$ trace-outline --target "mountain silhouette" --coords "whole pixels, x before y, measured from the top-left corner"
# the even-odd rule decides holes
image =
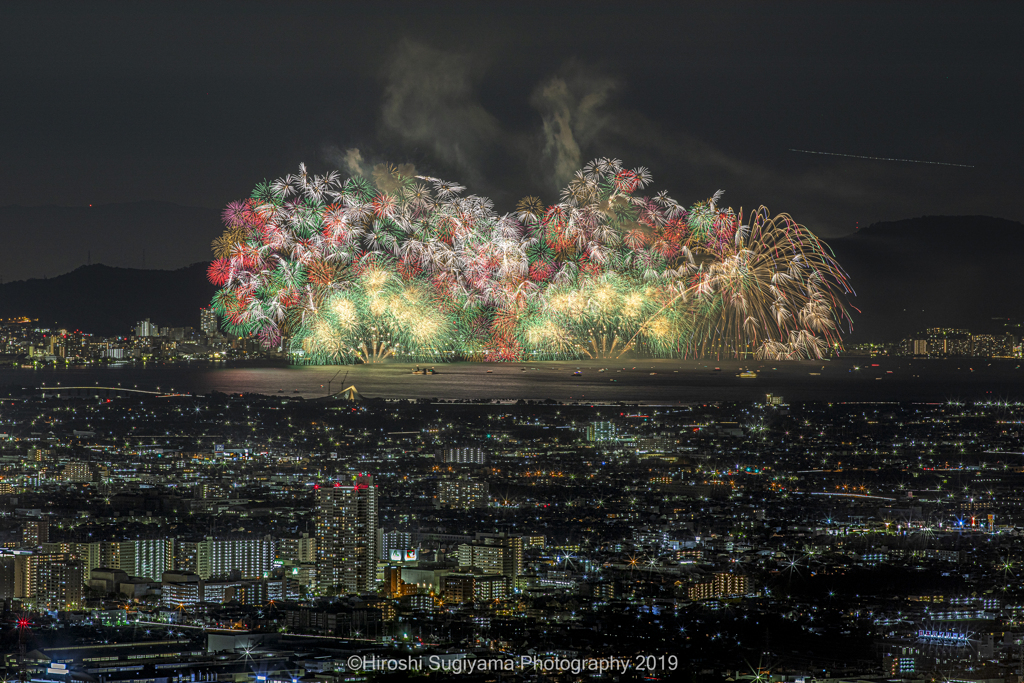
[[[1024,223],[982,216],[926,216],[899,221],[876,223],[853,234],[828,241],[839,263],[847,272],[856,295],[849,300],[861,312],[853,311],[853,334],[846,336],[847,342],[894,341],[929,327],[963,327],[977,333],[997,333],[1005,331],[1008,317],[1019,323],[1024,316],[1024,302],[1019,293],[1019,269],[1024,250]]]
[[[79,330],[101,336],[115,336],[131,334],[136,322],[149,317],[155,325],[173,327],[199,327],[199,309],[208,305],[216,289],[206,278],[207,262],[201,262],[175,270],[148,270],[114,267],[98,264],[83,266],[61,276],[47,279],[29,279],[0,285],[0,318],[24,316],[38,320],[38,326],[62,327],[70,330]]]
[[[965,327],[976,333],[1005,332],[1007,319],[1024,320],[1024,302],[1018,292],[1018,271],[1024,252],[1024,223],[983,216],[927,216],[918,218],[874,224],[848,236],[828,240],[838,261],[847,272],[856,295],[851,297],[854,331],[844,336],[847,342],[895,341],[928,327]],[[128,334],[138,320],[148,318],[160,326],[198,326],[199,308],[207,306],[216,288],[205,279],[207,260],[174,270],[148,270],[100,265],[83,266],[58,277],[0,283],[0,318],[23,316],[39,319],[39,325],[54,325],[108,336]],[[208,234],[193,233],[203,242],[181,250],[181,254],[199,251],[201,259],[210,259]]]
[[[71,271],[81,265],[104,263],[114,267],[174,269],[212,258],[210,243],[223,230],[217,210],[159,201],[143,201],[133,203],[98,205],[94,207],[26,206],[0,206],[0,241],[5,247],[0,253],[0,281],[7,282],[27,279],[52,277]]]

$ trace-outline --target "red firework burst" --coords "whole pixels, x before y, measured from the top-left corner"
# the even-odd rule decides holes
[[[628,232],[623,239],[624,244],[633,250],[637,250],[646,246],[648,239],[647,235],[640,229],[633,229]]]
[[[551,263],[547,261],[537,261],[530,265],[529,273],[529,277],[536,282],[542,282],[548,280],[555,271],[555,266]]]
[[[627,193],[632,193],[637,187],[639,183],[639,177],[633,171],[627,170],[623,170],[616,174],[613,181],[615,186],[619,191]]]
[[[207,273],[207,277],[212,284],[219,286],[223,286],[230,280],[233,270],[229,259],[221,258],[213,261],[208,268]]]
[[[549,228],[559,228],[565,225],[567,217],[564,207],[556,204],[548,209],[542,221],[542,226]]]
[[[397,201],[393,196],[383,193],[375,197],[372,203],[373,211],[377,217],[382,219],[393,215],[397,206]]]
[[[255,248],[245,244],[240,243],[233,246],[231,252],[231,261],[242,268],[249,269],[254,268],[257,264],[259,260],[259,253]]]
[[[288,308],[297,305],[301,298],[300,294],[293,290],[284,290],[280,293],[279,298],[281,304],[284,308]]]
[[[405,279],[411,279],[423,272],[423,268],[411,259],[406,258],[402,258],[399,262],[397,266],[399,274]]]
[[[330,264],[320,261],[311,264],[308,273],[308,280],[312,283],[321,286],[327,286],[333,281],[335,274],[335,270]]]

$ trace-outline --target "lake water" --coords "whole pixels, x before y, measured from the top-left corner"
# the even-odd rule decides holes
[[[311,397],[327,395],[328,381],[334,393],[353,384],[363,396],[388,398],[495,399],[553,399],[559,401],[621,401],[657,404],[763,399],[766,393],[780,394],[788,401],[873,401],[1024,400],[1024,371],[1018,361],[981,359],[933,360],[842,358],[829,361],[791,361],[787,362],[638,360],[517,363],[467,363],[437,364],[435,375],[412,375],[413,364],[400,363],[348,366],[294,366],[264,363],[201,363],[106,367],[72,367],[65,369],[0,369],[0,385],[31,387],[105,386],[194,393],[254,393]],[[756,371],[756,379],[736,376],[744,370]]]

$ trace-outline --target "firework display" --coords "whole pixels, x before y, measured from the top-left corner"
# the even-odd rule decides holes
[[[618,160],[598,159],[576,173],[556,204],[545,207],[537,197],[523,199],[512,214],[498,214],[489,199],[468,195],[461,185],[417,174],[409,167],[376,166],[371,178],[310,175],[302,165],[298,173],[258,185],[249,199],[230,204],[223,213],[226,230],[213,244],[215,256],[207,275],[220,289],[212,301],[227,333],[258,336],[264,347],[284,346],[298,363],[372,363],[395,357],[411,361],[617,358],[624,355],[663,357],[755,357],[767,359],[819,358],[841,345],[840,325],[848,323],[846,276],[817,236],[785,214],[771,217],[763,207],[748,216],[719,206],[720,194],[686,209],[663,192],[648,197],[640,192],[652,181],[646,168],[626,169]]]

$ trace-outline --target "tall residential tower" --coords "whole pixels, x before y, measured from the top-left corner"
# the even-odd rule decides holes
[[[353,476],[350,484],[319,485],[316,490],[317,581],[321,590],[335,589],[339,593],[359,593],[373,591],[376,583],[377,539],[377,490],[371,475],[362,474]]]

